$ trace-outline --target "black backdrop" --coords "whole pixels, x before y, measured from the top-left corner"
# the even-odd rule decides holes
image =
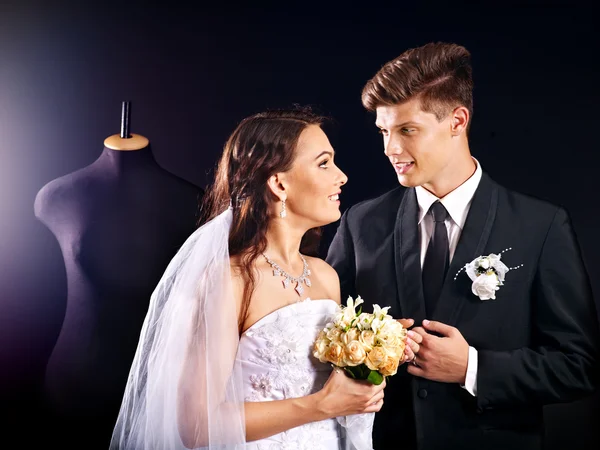
[[[131,131],[150,138],[157,161],[166,169],[200,186],[205,185],[226,137],[242,117],[260,110],[297,103],[314,105],[338,121],[330,131],[339,164],[350,180],[342,195],[342,208],[396,186],[396,178],[384,155],[371,116],[360,107],[360,92],[363,84],[385,62],[410,47],[437,40],[458,42],[472,51],[476,87],[471,150],[491,176],[506,186],[562,204],[571,213],[593,284],[596,301],[600,298],[600,270],[593,257],[600,252],[596,221],[600,217],[597,178],[600,156],[596,142],[599,92],[596,67],[599,49],[592,8],[572,2],[523,2],[483,8],[469,3],[446,3],[443,9],[431,4],[421,8],[398,3],[392,8],[370,2],[352,9],[306,3],[288,3],[274,7],[181,7],[174,1],[162,6],[121,5],[83,6],[55,3],[50,6],[25,1],[0,4],[0,393],[7,412],[26,431],[38,430],[49,418],[37,408],[44,367],[60,328],[65,309],[65,273],[59,249],[51,233],[32,215],[35,193],[47,182],[91,163],[101,153],[105,137],[119,132],[121,100],[132,101]],[[548,449],[596,447],[600,442],[598,397],[575,403],[547,408]],[[325,229],[325,248],[335,225]],[[45,441],[37,435],[36,446]]]

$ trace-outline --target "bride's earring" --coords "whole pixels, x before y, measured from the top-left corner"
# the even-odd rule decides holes
[[[281,218],[285,218],[287,214],[286,211],[286,201],[284,198],[282,201],[282,208],[279,214],[279,215]]]

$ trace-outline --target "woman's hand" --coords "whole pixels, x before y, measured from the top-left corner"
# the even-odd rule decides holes
[[[323,388],[317,393],[318,399],[317,405],[323,414],[328,418],[357,414],[376,412],[380,410],[383,404],[384,390],[386,383],[385,379],[380,385],[375,385],[368,381],[364,380],[355,380],[346,375],[342,369],[334,368],[329,378]]]

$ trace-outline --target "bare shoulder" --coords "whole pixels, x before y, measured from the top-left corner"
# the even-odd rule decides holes
[[[318,280],[323,286],[329,295],[329,297],[338,303],[340,303],[340,283],[338,274],[333,267],[324,260],[316,257],[305,256],[307,262],[311,271],[311,276]]]
[[[230,256],[230,273],[234,298],[236,299],[237,313],[239,315],[241,309],[241,305],[245,286],[245,282],[242,273],[241,265],[239,256]]]
[[[339,282],[339,278],[337,273],[334,268],[330,265],[324,260],[320,258],[308,256],[305,256],[305,258],[310,267],[320,271],[326,276],[332,278],[337,282]]]

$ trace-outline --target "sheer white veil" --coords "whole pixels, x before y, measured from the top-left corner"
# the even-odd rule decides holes
[[[151,297],[148,311],[142,329],[110,444],[110,449],[129,450],[165,450],[200,448],[226,450],[245,448],[245,425],[241,365],[235,360],[239,342],[238,309],[232,293],[228,244],[232,218],[232,206],[197,229],[185,242],[171,261]]]

